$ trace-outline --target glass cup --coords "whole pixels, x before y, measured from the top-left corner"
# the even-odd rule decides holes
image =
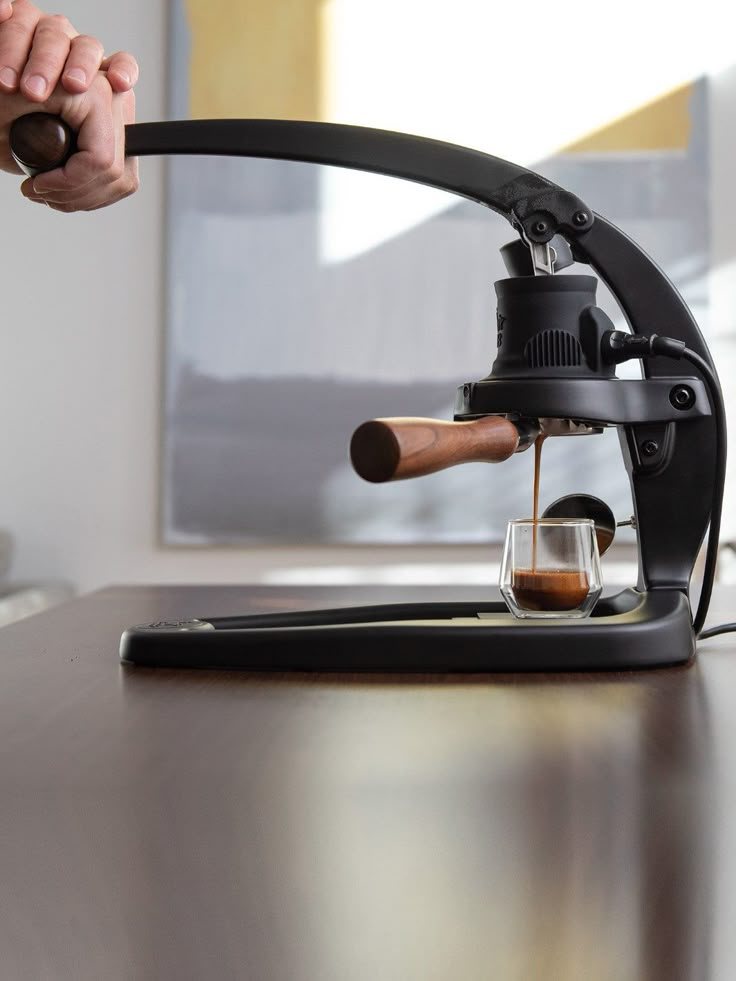
[[[511,612],[519,618],[583,618],[589,615],[602,589],[600,562],[594,522],[589,519],[568,519],[544,518],[539,520],[523,519],[509,521],[500,576],[501,592]]]

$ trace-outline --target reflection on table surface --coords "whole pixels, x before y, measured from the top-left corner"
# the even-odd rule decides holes
[[[538,981],[718,981],[736,976],[732,923],[736,904],[735,843],[736,662],[728,636],[704,644],[698,663],[685,669],[598,676],[350,677],[141,670],[117,665],[115,648],[123,627],[156,619],[387,601],[379,590],[273,590],[251,587],[139,587],[108,589],[0,631],[0,779],[5,840],[0,837],[3,894],[12,898],[0,920],[1,975],[83,980],[110,977],[349,981],[384,979]]]
[[[294,691],[290,683],[262,682],[261,697],[271,705],[259,760],[248,752],[227,793],[243,805],[221,811],[218,832],[228,868],[218,867],[236,893],[238,874],[252,875],[261,899],[257,933],[282,949],[284,977],[355,978],[572,979],[706,979],[709,954],[711,754],[707,705],[697,669],[660,675],[656,698],[632,677],[621,680],[536,682],[524,679],[498,685],[357,684],[347,689],[336,680]],[[149,906],[165,905],[168,884],[151,869]],[[149,789],[165,805],[173,787],[157,769]],[[165,682],[132,674],[124,683],[136,692]],[[218,792],[219,782],[200,773],[197,793]],[[177,847],[188,848],[189,831],[184,831]],[[241,922],[252,914],[243,909],[232,914]]]

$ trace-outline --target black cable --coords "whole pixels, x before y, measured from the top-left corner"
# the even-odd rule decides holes
[[[736,631],[736,621],[715,626],[700,632],[697,638],[703,640],[728,632]]]

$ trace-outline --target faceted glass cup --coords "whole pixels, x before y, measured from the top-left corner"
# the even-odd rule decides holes
[[[519,618],[583,618],[589,615],[602,589],[600,561],[594,522],[589,519],[522,519],[509,521],[500,576],[501,592],[511,612]]]

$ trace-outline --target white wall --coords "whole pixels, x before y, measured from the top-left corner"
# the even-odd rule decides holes
[[[162,180],[160,163],[147,166],[141,194],[117,208],[88,215],[63,216],[23,201],[10,177],[1,181],[4,240],[2,247],[3,313],[2,457],[5,461],[0,521],[16,538],[13,578],[65,578],[86,588],[108,578],[143,576],[146,556],[153,553],[160,322]],[[159,118],[164,110],[164,5],[137,0],[121,5],[72,0],[63,9],[81,31],[98,35],[110,49],[128,48],[137,52],[145,79],[140,88],[140,117]]]
[[[22,200],[11,177],[0,180],[3,221],[0,278],[4,288],[0,447],[3,466],[0,523],[16,536],[16,553],[12,571],[13,579],[66,578],[83,591],[110,582],[163,581],[256,582],[268,569],[347,562],[352,558],[347,549],[166,549],[158,546],[158,470],[162,360],[162,255],[163,173],[160,160],[142,161],[143,184],[139,195],[114,208],[89,215],[62,216]],[[100,36],[109,48],[133,49],[143,68],[138,91],[138,119],[159,119],[165,116],[165,0],[129,0],[124,4],[104,4],[90,0],[68,0],[60,6],[80,30]],[[724,211],[715,230],[715,246],[721,257],[733,253],[733,228],[724,191],[719,198]],[[716,111],[732,121],[736,79],[724,76],[716,91]],[[730,268],[713,279],[724,300],[715,302],[723,324],[732,322]],[[733,127],[714,122],[717,158],[723,162],[714,175],[726,189],[733,154],[721,156],[720,142]],[[386,562],[384,548],[361,551],[361,562]],[[481,551],[453,550],[447,558],[484,557]],[[394,548],[390,559],[400,562],[418,553]]]

